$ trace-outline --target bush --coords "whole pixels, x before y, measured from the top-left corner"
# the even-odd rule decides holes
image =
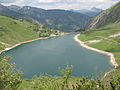
[[[16,89],[21,82],[21,72],[15,69],[15,64],[14,63],[10,63],[10,61],[11,57],[9,56],[4,56],[3,58],[3,54],[1,55],[0,56],[0,90],[3,89],[14,89],[12,90]]]

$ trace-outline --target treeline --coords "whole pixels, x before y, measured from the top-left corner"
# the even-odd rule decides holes
[[[33,25],[33,30],[37,32],[39,35],[39,37],[47,37],[53,34],[54,35],[58,35],[63,32],[60,31],[58,30],[51,29],[43,25],[40,25],[36,23],[34,27]],[[31,28],[31,27],[30,26],[30,28]]]
[[[30,24],[34,24],[29,27],[26,28],[29,29],[31,28],[39,34],[39,37],[47,37],[51,35],[51,34],[58,35],[62,32],[62,31],[51,29],[44,25],[43,25],[36,21],[30,18],[29,19],[23,18],[17,18],[10,16],[8,16],[4,14],[0,14],[2,16],[6,16],[6,17],[14,19],[14,22],[11,22],[11,24],[18,24],[15,20],[22,22],[26,21],[32,23]],[[5,31],[5,29],[4,29],[5,27],[0,27],[0,37],[2,35],[3,31]],[[34,26],[33,27],[33,25],[34,25]]]

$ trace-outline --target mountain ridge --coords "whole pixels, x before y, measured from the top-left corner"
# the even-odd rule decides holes
[[[5,6],[1,4],[0,5],[0,14],[6,15],[16,18],[26,17],[20,13],[19,13],[15,11],[11,10]]]
[[[31,20],[31,19],[40,23],[52,29],[55,29],[60,30],[66,32],[71,32],[80,28],[85,28],[85,26],[88,21],[90,17],[84,14],[78,13],[79,12],[74,12],[66,10],[55,9],[47,10],[39,8],[29,6],[25,6],[20,8],[21,7],[16,6],[12,5],[14,6],[10,6],[6,7],[6,10],[13,11],[12,15],[10,11],[10,15],[9,14],[8,12],[7,15],[15,17],[16,18],[25,18],[26,19]],[[20,16],[20,17],[18,17],[20,15],[17,15],[17,17],[16,16],[16,13],[14,16],[14,12],[21,15]],[[24,17],[21,16],[23,15]],[[2,11],[1,13],[3,13]]]
[[[61,30],[65,31],[65,32],[69,31],[73,31],[74,29],[83,28],[85,27],[85,25],[87,22],[89,18],[90,17],[83,14],[77,13],[76,13],[66,10],[55,9],[47,10],[42,9],[34,7],[29,7],[31,6],[27,7],[27,10],[26,7],[21,8],[19,11],[19,13],[21,13],[28,16],[41,23],[49,27],[50,28]]]
[[[87,29],[93,29],[98,28],[102,26],[114,23],[116,23],[120,22],[120,2],[118,2],[118,3],[114,5],[110,8],[102,12],[98,15],[95,17],[91,19],[90,20],[87,26]]]
[[[97,15],[98,14],[104,10],[94,7],[89,10],[85,9],[77,10],[70,10],[72,11],[82,13],[87,15],[91,17],[93,17]]]
[[[9,17],[4,15],[0,15],[0,48],[1,46],[5,46],[5,48],[7,48],[19,43],[22,42],[35,39],[44,37],[48,37],[52,35],[59,35],[63,32],[61,32],[57,30],[50,29],[45,26],[42,25],[34,22],[30,22],[26,20],[22,19],[17,19]],[[0,50],[1,52],[1,48]]]

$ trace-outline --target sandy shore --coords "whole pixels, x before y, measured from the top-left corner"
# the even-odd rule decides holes
[[[34,41],[43,39],[47,39],[51,37],[59,36],[64,35],[69,33],[62,33],[59,35],[51,35],[48,37],[42,37],[35,39],[22,42],[19,43],[11,47],[5,48],[5,50],[0,51],[0,54],[5,51],[7,51],[16,47],[20,45]]]
[[[79,40],[78,37],[80,34],[78,34],[74,37],[75,41],[76,41],[82,46],[88,49],[101,53],[106,55],[110,57],[110,61],[112,65],[113,65],[116,69],[118,65],[116,61],[115,62],[115,58],[113,54],[109,52],[104,51],[94,48],[91,47],[86,45],[83,41]],[[110,70],[110,71],[105,73],[102,79],[104,79],[108,74],[109,76],[109,72],[110,73],[114,70]]]
[[[76,41],[82,46],[88,49],[101,53],[109,56],[110,57],[110,61],[112,65],[113,65],[116,69],[118,65],[116,61],[115,60],[114,55],[112,53],[104,51],[94,48],[91,47],[86,45],[84,42],[79,40],[78,37],[80,34],[78,34],[74,37],[75,41]]]

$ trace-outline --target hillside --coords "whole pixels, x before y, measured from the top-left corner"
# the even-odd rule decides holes
[[[95,48],[109,52],[113,53],[114,56],[116,61],[117,62],[119,66],[115,69],[110,72],[103,80],[105,86],[110,87],[111,84],[108,82],[112,81],[110,80],[115,77],[116,78],[120,78],[120,67],[119,69],[120,63],[120,2],[118,3],[112,7],[105,11],[104,11],[97,16],[92,19],[89,25],[88,30],[80,35],[79,38],[82,42],[83,40],[85,44],[91,47]],[[116,82],[114,82],[117,87],[117,84],[120,85],[120,81]],[[107,90],[113,90],[115,89],[110,88],[110,89]],[[116,89],[115,90],[119,90],[120,89]],[[89,30],[90,29],[92,30]]]
[[[118,64],[119,66],[120,64],[120,23],[116,23],[118,24],[110,24],[102,27],[98,29],[88,30],[90,31],[85,32],[85,33],[80,35],[79,38],[81,40],[85,42],[85,44],[87,44],[89,46],[102,50],[113,53],[116,61]],[[117,68],[113,70],[110,74],[105,77],[107,78],[104,78],[104,85],[110,86],[110,84],[109,83],[112,78],[115,77],[117,78],[118,77],[119,79],[120,75],[119,77],[120,73],[120,68]]]
[[[120,22],[120,2],[117,3],[117,4],[106,10],[101,13],[95,17],[90,20],[87,26],[88,29],[92,29],[100,27],[104,25],[106,25],[114,23]]]
[[[27,6],[22,7],[22,8],[15,6],[11,5],[13,6],[6,7],[9,8],[11,10],[12,10],[25,16],[32,18],[34,20],[38,21],[40,23],[44,24],[44,25],[49,27],[49,28],[62,30],[63,31],[68,32],[73,31],[80,28],[84,28],[89,18],[90,17],[84,14],[79,13],[65,10],[61,10],[57,9],[53,10],[47,10],[39,8],[38,8]]]
[[[27,20],[19,19],[14,19],[6,16],[0,15],[0,46],[5,45],[3,46],[9,47],[20,42],[21,42],[25,41],[30,40],[44,36],[48,36],[52,34],[58,34],[59,32],[55,30],[48,29],[48,28],[42,25],[39,25],[35,23],[26,21]]]
[[[25,16],[24,15],[17,12],[9,9],[1,4],[0,5],[0,14],[5,15],[11,16],[15,18],[25,18]]]
[[[88,25],[88,30],[84,32],[82,32],[78,38],[82,41],[87,45],[91,47],[106,51],[107,52],[113,53],[116,60],[116,61],[119,65],[118,67],[112,70],[103,78],[102,74],[97,69],[96,73],[98,77],[94,80],[92,75],[90,80],[88,77],[74,77],[70,75],[72,75],[72,71],[74,71],[74,67],[71,65],[67,65],[66,67],[62,68],[59,67],[59,72],[61,76],[53,76],[46,74],[40,74],[40,76],[35,75],[31,79],[27,79],[23,78],[21,72],[16,70],[15,64],[10,62],[11,57],[7,56],[4,56],[0,55],[0,90],[120,90],[120,1],[119,3],[97,15],[96,17],[92,18]],[[16,6],[6,7],[2,6],[4,5],[0,5],[0,11],[2,15],[0,15],[0,51],[2,50],[1,49],[6,47],[10,47],[20,42],[21,42],[34,39],[41,37],[46,37],[54,34],[56,35],[60,34],[60,32],[56,30],[50,29],[46,27],[47,25],[51,28],[63,29],[65,31],[71,31],[80,27],[84,27],[85,24],[89,18],[88,16],[84,16],[78,13],[70,12],[72,11],[58,10],[47,10],[26,6],[22,8]],[[45,24],[46,26],[36,23],[31,21],[31,22],[28,21],[23,19],[14,19],[17,18],[21,18],[23,15],[27,16],[41,23]],[[6,16],[3,15],[3,14],[13,16],[14,14],[16,18],[10,18],[12,17]],[[53,55],[58,55],[58,52],[54,52],[54,50],[52,50],[55,54]],[[32,66],[35,61],[35,60],[31,63],[33,64],[27,64]],[[35,55],[39,53],[35,51]],[[49,61],[45,64],[49,65]],[[97,56],[96,62],[98,60],[99,60]],[[67,50],[69,49],[67,48],[63,48]],[[50,47],[49,43],[51,42],[47,42]],[[47,47],[43,45],[43,47],[45,47],[46,48]],[[16,16],[17,14],[19,16],[17,17]],[[48,67],[49,71],[51,70]],[[71,43],[65,42],[69,44]],[[55,48],[59,48],[58,46]],[[52,48],[48,48],[46,49],[50,49]],[[82,53],[84,54],[84,50]],[[47,54],[45,54],[46,56],[47,58]],[[38,67],[35,69],[39,69]],[[66,55],[65,53],[62,54]],[[79,53],[75,53],[78,54],[79,56]],[[30,68],[27,69],[31,70]],[[88,64],[90,64],[89,61]],[[100,66],[103,67],[103,65]],[[82,25],[80,24],[83,23]],[[74,52],[69,52],[72,53]],[[29,59],[28,60],[31,62]],[[102,63],[101,59],[100,60]]]

